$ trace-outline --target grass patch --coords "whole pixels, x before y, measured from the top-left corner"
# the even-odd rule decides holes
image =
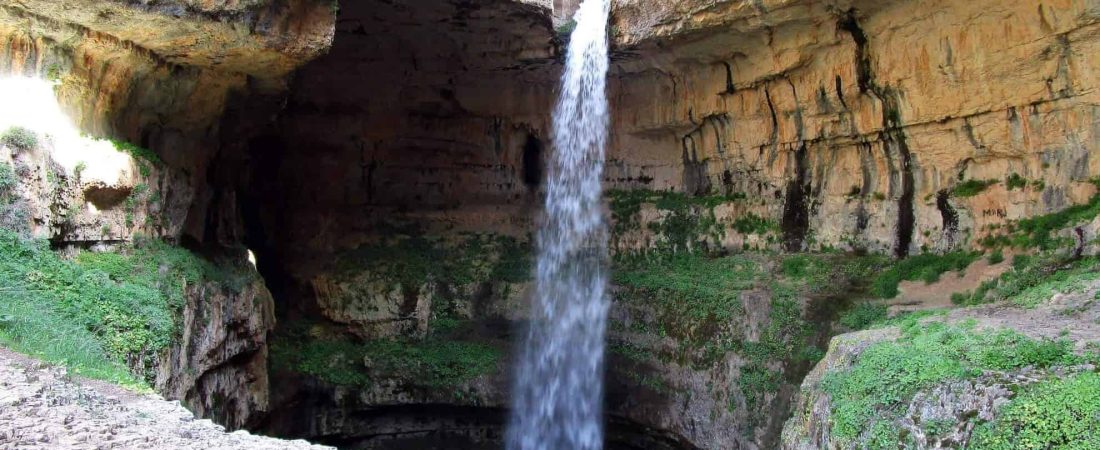
[[[914,256],[898,261],[880,274],[872,281],[871,293],[878,298],[890,299],[899,295],[898,286],[901,281],[909,281],[922,280],[929,284],[938,281],[943,273],[950,271],[962,271],[981,256],[980,252],[957,251],[941,255],[926,253]]]
[[[946,381],[976,376],[987,370],[1005,371],[1030,366],[1041,368],[1078,363],[1080,359],[1072,354],[1072,345],[1067,341],[1033,340],[1011,331],[979,332],[965,326],[955,326],[936,323],[921,325],[913,319],[903,325],[902,336],[897,340],[873,344],[865,350],[850,369],[827,373],[822,387],[832,398],[831,422],[834,435],[844,442],[853,442],[865,431],[888,427],[902,414],[915,393]],[[868,448],[897,448],[897,440],[884,439],[881,446],[872,445]]]
[[[153,359],[178,336],[178,316],[184,304],[186,286],[215,280],[229,286],[248,277],[248,273],[225,267],[217,267],[185,250],[156,240],[143,240],[124,253],[102,253],[80,252],[74,260],[63,259],[49,249],[46,241],[28,240],[8,230],[0,230],[0,286],[15,299],[6,307],[13,308],[2,315],[20,326],[7,328],[6,342],[23,351],[42,356],[54,362],[69,364],[81,375],[120,381],[116,368],[125,361],[140,376],[151,379]],[[59,330],[49,338],[26,334],[49,327]],[[27,316],[29,305],[43,309],[42,317]]]

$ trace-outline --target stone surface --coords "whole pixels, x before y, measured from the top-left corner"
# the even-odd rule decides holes
[[[303,441],[287,441],[250,434],[244,431],[229,433],[222,427],[207,420],[199,420],[177,402],[166,400],[156,395],[134,393],[118,387],[91,381],[74,379],[62,369],[48,366],[24,356],[0,349],[0,384],[3,388],[0,394],[0,449],[139,449],[164,448],[205,450],[210,449],[266,449],[323,449],[332,447],[315,446]]]

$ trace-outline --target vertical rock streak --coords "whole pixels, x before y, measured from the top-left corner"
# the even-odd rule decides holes
[[[536,291],[530,324],[518,363],[514,389],[513,410],[507,435],[507,448],[525,450],[548,449],[600,449],[603,441],[602,412],[604,342],[608,301],[606,294],[607,276],[607,232],[600,206],[602,175],[609,123],[606,78],[609,63],[606,30],[610,6],[608,0],[586,0],[575,15],[577,25],[569,44],[559,100],[554,115],[553,143],[555,148],[546,183],[545,217],[538,235],[539,250],[536,279]]]

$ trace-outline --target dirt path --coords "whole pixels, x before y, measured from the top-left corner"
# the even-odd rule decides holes
[[[313,446],[303,441],[289,441],[257,436],[241,431],[230,433],[208,420],[196,420],[191,413],[176,402],[171,402],[154,395],[141,395],[111,384],[89,380],[74,380],[60,368],[47,366],[38,361],[5,349],[0,349],[0,449],[177,449],[218,450],[222,449],[271,450],[326,449],[330,447]]]

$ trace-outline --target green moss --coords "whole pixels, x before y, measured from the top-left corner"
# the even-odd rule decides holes
[[[1052,234],[1068,227],[1093,220],[1100,214],[1100,194],[1096,194],[1085,204],[1075,205],[1054,213],[1028,218],[1010,223],[1005,229],[1006,233],[998,234],[991,234],[983,238],[980,242],[983,246],[991,248],[1009,246],[1020,248],[1037,248],[1043,250],[1049,250],[1063,247],[1074,244],[1072,239],[1055,239]],[[1090,181],[1100,189],[1100,180],[1094,179]]]
[[[997,183],[997,180],[979,180],[971,179],[958,183],[953,190],[953,195],[957,197],[972,197],[977,195],[984,191],[989,187]]]
[[[36,133],[26,128],[20,127],[11,127],[4,131],[0,136],[0,143],[8,147],[18,150],[27,151],[38,147],[38,137]]]
[[[834,435],[844,442],[852,442],[866,430],[876,430],[889,425],[901,415],[916,392],[950,380],[976,376],[986,370],[1006,371],[1029,366],[1040,368],[1078,363],[1080,359],[1072,354],[1072,344],[1067,341],[1036,341],[1010,331],[979,332],[965,326],[954,326],[937,323],[923,325],[911,320],[903,326],[902,336],[897,340],[873,344],[861,353],[852,368],[829,372],[823,380],[823,388],[832,398],[831,424]]]
[[[419,235],[397,236],[384,243],[364,246],[338,255],[335,262],[338,275],[344,277],[367,276],[374,279],[400,285],[407,289],[417,288],[429,282],[440,282],[455,286],[462,286],[489,281],[522,282],[530,279],[532,267],[532,252],[529,245],[507,236],[488,234],[463,234],[458,239],[450,241],[439,238]]]
[[[937,254],[925,253],[898,261],[878,275],[872,282],[871,293],[878,298],[895,298],[898,294],[898,286],[901,281],[907,281],[922,280],[928,283],[936,282],[943,273],[950,271],[963,271],[982,254],[978,252],[972,252],[958,251],[941,255]]]
[[[437,388],[455,387],[484,375],[492,374],[498,369],[502,356],[499,349],[483,343],[430,338],[425,340],[399,339],[381,339],[362,341],[349,337],[332,337],[322,338],[310,336],[307,328],[296,328],[276,337],[271,344],[271,364],[276,368],[304,373],[333,384],[342,385],[369,386],[383,380],[396,379],[413,386]]]
[[[613,238],[641,229],[640,214],[642,205],[651,204],[662,213],[662,219],[645,225],[660,237],[652,249],[659,253],[705,250],[708,239],[716,240],[722,237],[723,233],[713,211],[718,205],[745,200],[744,193],[735,193],[728,195],[690,196],[676,192],[659,192],[647,190],[613,190],[606,193],[610,206],[613,221],[612,232]]]
[[[140,174],[144,177],[150,176],[152,168],[163,166],[163,161],[154,151],[139,146],[123,140],[110,139],[109,140],[118,151],[130,154],[135,160],[139,168]]]
[[[1028,387],[1000,411],[995,421],[978,425],[968,448],[990,450],[1091,449],[1100,447],[1100,373],[1084,373],[1065,379],[1051,379]]]

